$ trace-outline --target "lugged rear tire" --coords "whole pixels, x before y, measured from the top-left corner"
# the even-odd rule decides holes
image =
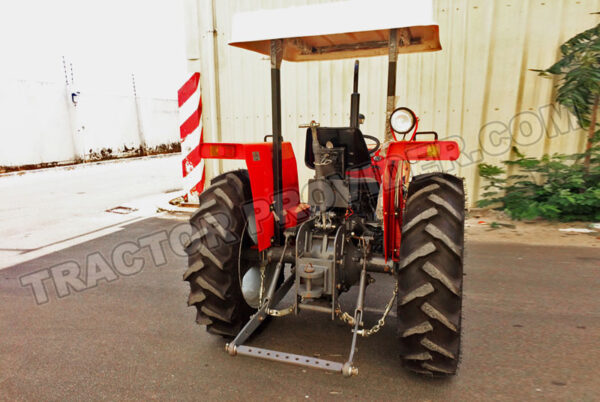
[[[226,337],[234,337],[256,310],[248,305],[242,293],[239,278],[244,276],[244,272],[238,272],[238,261],[240,246],[240,241],[244,241],[245,217],[242,207],[252,200],[248,173],[244,169],[223,174],[212,180],[211,185],[200,194],[199,208],[191,218],[192,234],[191,243],[185,248],[188,255],[188,269],[183,277],[190,285],[189,306],[195,306],[197,313],[196,322],[201,325],[205,325],[208,332]]]
[[[399,291],[397,305],[401,356],[405,367],[412,371],[427,375],[442,376],[455,374],[459,364],[462,311],[462,293],[465,204],[465,199],[462,179],[442,172],[415,176],[409,185],[403,222],[402,239],[398,268]]]

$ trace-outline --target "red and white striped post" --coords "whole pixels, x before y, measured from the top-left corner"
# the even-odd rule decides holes
[[[198,195],[203,191],[205,180],[205,169],[204,162],[200,156],[200,145],[203,141],[202,112],[202,100],[200,82],[200,73],[196,72],[191,77],[178,91],[178,97],[180,124],[180,132],[181,152],[183,157],[182,164],[182,171],[184,182],[184,187],[185,193],[184,198],[187,203],[198,204]]]

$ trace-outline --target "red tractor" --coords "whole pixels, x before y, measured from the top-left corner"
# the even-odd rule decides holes
[[[410,176],[411,162],[427,160],[457,160],[460,150],[455,142],[438,140],[437,132],[417,132],[418,119],[409,108],[395,108],[396,66],[397,54],[441,50],[438,26],[431,21],[431,4],[424,2],[393,2],[377,0],[365,7],[365,2],[343,2],[237,14],[233,22],[232,45],[271,56],[272,113],[273,131],[261,143],[203,143],[200,157],[207,159],[244,159],[248,169],[228,172],[216,177],[200,196],[200,206],[190,220],[194,232],[186,249],[190,265],[183,278],[190,283],[189,305],[197,309],[197,323],[206,326],[209,333],[231,338],[225,349],[232,355],[244,355],[340,372],[349,377],[359,372],[353,363],[358,336],[370,336],[380,329],[396,300],[400,356],[407,369],[432,376],[456,374],[460,351],[465,197],[462,179],[442,172]],[[389,55],[387,92],[386,141],[382,147],[378,138],[364,135],[359,128],[358,61],[355,65],[349,127],[323,127],[313,121],[306,128],[304,163],[316,173],[308,184],[308,203],[300,202],[296,159],[291,144],[283,141],[281,131],[280,68],[282,61],[301,61],[363,57]],[[320,312],[349,324],[353,334],[349,358],[343,363],[248,346],[243,344],[267,318],[300,313],[305,310]],[[397,283],[378,323],[370,329],[363,326],[363,308],[370,272],[385,273]],[[342,311],[338,297],[356,284],[359,290],[353,314]],[[288,306],[279,306],[287,294]],[[366,139],[375,144],[368,148]]]

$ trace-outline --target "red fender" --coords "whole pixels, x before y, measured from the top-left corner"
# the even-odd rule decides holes
[[[390,144],[386,156],[383,161],[384,167],[382,183],[383,199],[384,248],[384,254],[386,262],[390,257],[394,261],[399,261],[402,230],[402,221],[405,204],[402,185],[407,184],[409,172],[404,161],[433,160],[457,160],[460,155],[460,151],[457,143],[453,141],[398,141]]]
[[[235,143],[203,143],[200,147],[200,157],[204,159],[228,159],[245,160],[249,173],[257,231],[259,252],[271,247],[271,241],[274,235],[274,214],[270,207],[274,201],[272,149],[272,142],[243,144]],[[308,205],[299,203],[299,192],[298,177],[296,161],[292,146],[289,142],[282,142],[282,168],[283,174],[282,183],[284,215],[286,220],[285,227],[293,227],[308,217]]]

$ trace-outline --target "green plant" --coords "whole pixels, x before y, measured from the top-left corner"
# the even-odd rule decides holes
[[[600,130],[596,130],[598,123],[597,115],[600,102],[600,24],[575,36],[563,44],[560,49],[562,58],[546,70],[533,70],[544,76],[554,75],[559,77],[556,101],[575,115],[581,127],[588,129],[586,152],[572,155],[545,155],[539,159],[527,157],[513,147],[513,153],[517,159],[503,162],[506,167],[512,167],[516,173],[507,176],[504,168],[488,164],[479,164],[479,175],[487,182],[484,186],[483,199],[477,202],[480,207],[493,206],[504,210],[514,219],[532,219],[540,217],[552,220],[570,221],[575,220],[600,220],[600,148],[598,144],[600,137]]]
[[[513,151],[518,159],[502,162],[506,166],[514,166],[516,173],[505,178],[506,171],[504,168],[488,164],[479,164],[479,174],[487,182],[484,186],[483,199],[477,202],[480,207],[492,207],[503,210],[513,219],[534,219],[539,217],[551,220],[571,221],[575,220],[592,221],[600,221],[600,147],[591,147],[588,153],[567,156],[556,154],[551,156],[545,155],[539,159],[527,157],[513,147]],[[586,155],[590,155],[590,163],[587,168],[580,162]]]
[[[555,101],[564,106],[576,116],[581,127],[588,130],[586,153],[583,163],[586,171],[589,170],[591,159],[591,150],[598,138],[597,123],[597,117],[600,98],[600,24],[575,36],[563,44],[560,49],[562,58],[546,70],[533,70],[544,76],[555,75],[560,77]]]

